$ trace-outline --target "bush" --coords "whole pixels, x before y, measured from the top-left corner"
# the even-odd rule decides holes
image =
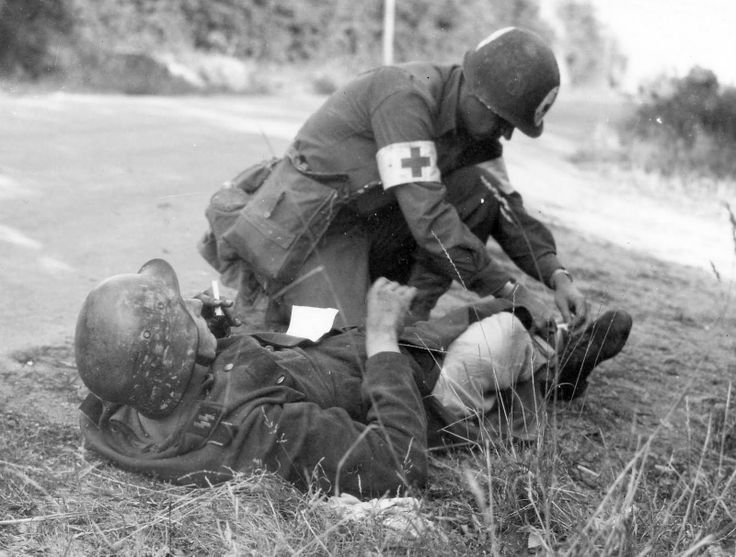
[[[683,78],[660,81],[645,92],[645,100],[638,108],[633,117],[625,121],[621,129],[622,140],[633,164],[670,176],[675,174],[725,178],[736,178],[736,159],[732,156],[736,146],[736,88],[720,86],[714,72],[696,66]]]
[[[58,70],[55,53],[63,39],[71,30],[73,23],[66,0],[0,0],[0,73],[36,79],[52,73]]]
[[[181,8],[190,24],[196,48],[278,64],[351,60],[353,66],[371,66],[381,63],[383,2],[355,2],[351,0],[261,0],[245,3],[234,0],[183,0]],[[494,29],[511,24],[524,24],[550,37],[551,31],[541,22],[537,0],[515,0],[491,5],[485,0],[403,0],[396,5],[395,57],[398,62],[416,59],[431,59],[443,61],[458,61],[464,52]]]
[[[147,61],[174,57],[180,66],[192,59],[192,52],[208,56],[224,56],[265,67],[292,65],[298,69],[318,66],[332,76],[338,68],[349,67],[353,73],[381,63],[383,2],[356,3],[351,0],[254,0],[248,3],[237,0],[0,0],[0,75],[18,76],[22,79],[39,80],[53,73],[73,84],[136,92],[154,92],[180,89],[180,84],[171,82]],[[538,0],[515,0],[491,5],[485,0],[405,0],[396,5],[395,57],[397,62],[427,58],[441,62],[458,62],[464,52],[493,29],[512,24],[526,25],[551,38],[552,33],[539,18]],[[314,88],[325,92],[336,85],[318,79]],[[115,63],[115,72],[107,71],[104,65],[111,58]],[[131,74],[135,67],[141,67],[144,75],[139,79]],[[147,63],[126,59],[141,54]],[[149,86],[145,81],[150,73],[156,82]],[[96,77],[112,73],[109,80]],[[124,75],[116,74],[120,67]]]
[[[69,73],[69,80],[83,89],[106,92],[120,92],[131,95],[172,95],[189,93],[197,90],[194,86],[181,77],[173,75],[163,63],[155,58],[144,53],[108,53],[104,52],[99,54],[89,53],[83,57],[81,68]]]

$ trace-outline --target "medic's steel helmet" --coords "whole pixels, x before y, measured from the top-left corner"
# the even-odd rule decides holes
[[[121,274],[106,279],[89,293],[80,311],[75,331],[75,351],[78,373],[89,390],[102,400],[129,405],[147,417],[155,419],[169,415],[179,402],[191,379],[198,345],[198,330],[181,297],[176,273],[168,263],[160,258],[145,263],[137,274]]]
[[[479,43],[475,49],[466,53],[463,62],[463,74],[471,93],[490,109],[530,137],[538,137],[543,132],[543,118],[556,98],[560,83],[559,69],[553,52],[541,37],[530,31],[515,27],[508,27],[495,32]]]

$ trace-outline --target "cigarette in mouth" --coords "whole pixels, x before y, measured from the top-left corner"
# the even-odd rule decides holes
[[[211,283],[211,287],[213,295],[214,300],[219,300],[220,298],[218,282],[214,279]],[[214,314],[217,316],[222,316],[225,314],[220,306],[214,308]]]

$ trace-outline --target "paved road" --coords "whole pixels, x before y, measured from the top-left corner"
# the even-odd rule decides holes
[[[216,276],[194,250],[197,239],[205,229],[204,207],[217,185],[251,163],[283,151],[299,125],[320,102],[319,98],[288,99],[248,97],[174,98],[47,94],[38,96],[0,97],[0,280],[3,317],[0,333],[0,355],[29,346],[61,343],[71,338],[78,309],[88,290],[103,277],[128,270],[134,272],[148,257],[167,257],[180,272],[184,291],[193,293]],[[705,220],[686,210],[674,213],[656,200],[641,200],[635,192],[578,170],[564,160],[605,116],[589,113],[578,128],[570,124],[570,115],[576,112],[569,104],[562,111],[557,133],[551,120],[541,142],[515,137],[507,153],[510,175],[531,206],[546,219],[649,252],[658,257],[705,267],[714,259],[722,270],[734,263],[729,229],[723,218]]]
[[[78,307],[91,286],[104,277],[127,270],[134,271],[149,257],[166,257],[182,272],[182,286],[190,292],[216,277],[195,251],[196,241],[207,225],[202,212],[215,187],[249,164],[269,156],[272,149],[279,153],[318,99],[301,99],[297,109],[268,98],[158,98],[53,94],[22,97],[0,97],[0,277],[3,317],[0,353],[26,346],[60,342],[70,337]]]

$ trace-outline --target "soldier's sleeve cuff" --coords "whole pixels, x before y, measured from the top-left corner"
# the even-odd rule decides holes
[[[537,262],[544,284],[550,288],[553,288],[552,277],[553,273],[559,269],[564,269],[564,267],[554,253],[550,253],[539,258]]]

